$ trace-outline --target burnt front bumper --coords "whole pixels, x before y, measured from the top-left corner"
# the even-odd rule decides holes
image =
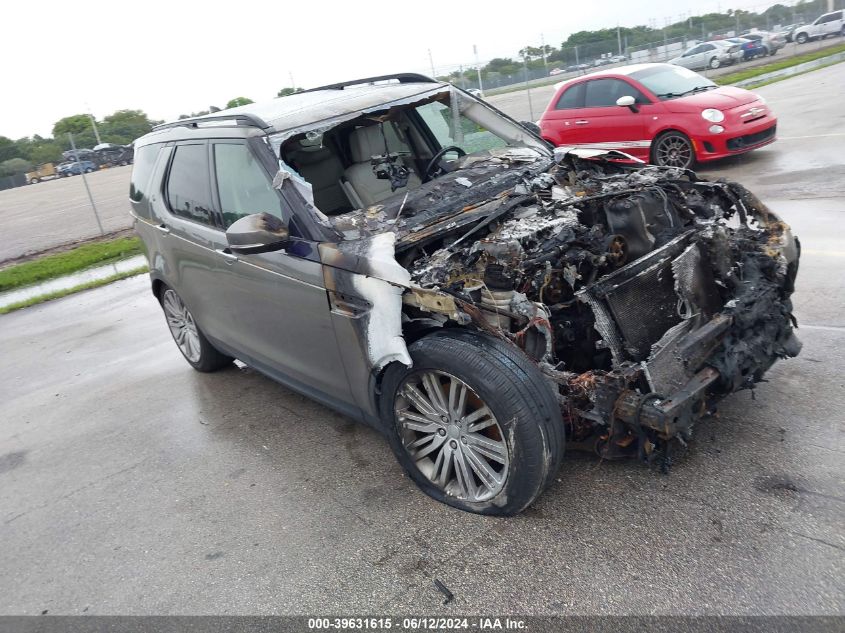
[[[798,267],[800,245],[783,222],[742,187],[734,188],[739,215],[737,228],[719,222],[679,236],[581,291],[581,297],[595,313],[596,327],[614,359],[612,371],[596,371],[570,378],[567,388],[577,416],[611,429],[611,435],[626,434],[660,440],[690,437],[694,421],[714,410],[715,401],[732,392],[754,386],[777,359],[796,356],[802,346],[794,335],[791,296]]]

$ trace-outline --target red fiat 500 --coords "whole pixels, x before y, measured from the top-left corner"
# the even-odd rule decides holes
[[[539,122],[542,137],[555,145],[619,150],[657,165],[690,167],[697,161],[707,161],[755,149],[775,141],[777,119],[760,96],[746,90],[728,86],[720,87],[701,75],[680,66],[653,63],[633,65],[594,73],[561,83]]]

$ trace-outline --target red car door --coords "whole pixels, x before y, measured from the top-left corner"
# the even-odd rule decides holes
[[[541,135],[555,146],[563,146],[577,145],[586,142],[583,128],[583,124],[575,124],[582,118],[584,101],[585,81],[568,85],[548,107],[540,121]]]
[[[646,130],[646,116],[650,116],[651,102],[633,85],[621,79],[615,78],[597,78],[585,82],[584,97],[584,107],[578,111],[579,117],[572,123],[579,129],[580,146],[601,149],[613,149],[625,152],[643,160],[648,160],[650,143]],[[616,100],[623,96],[634,96],[636,112],[628,107],[616,105]]]

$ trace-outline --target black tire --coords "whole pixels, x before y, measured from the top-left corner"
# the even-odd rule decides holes
[[[398,363],[391,365],[385,373],[380,401],[380,411],[393,450],[400,464],[416,484],[427,494],[436,500],[466,511],[488,515],[509,516],[522,511],[544,491],[558,473],[564,452],[564,429],[559,406],[551,385],[522,351],[501,340],[469,330],[452,329],[435,332],[417,341],[408,348],[414,365],[409,369]],[[396,417],[395,405],[402,402],[398,390],[427,371],[447,372],[470,388],[469,398],[476,398],[492,412],[496,437],[501,431],[500,443],[507,446],[507,458],[500,490],[487,499],[473,501],[445,491],[422,472],[404,444],[402,434],[408,432]],[[477,470],[470,471],[471,460],[466,459],[467,471],[479,491],[482,484]],[[450,480],[456,479],[457,457],[450,457]],[[448,440],[455,450],[442,443],[442,450],[457,453],[457,441]],[[471,428],[459,432],[470,434]]]
[[[795,39],[798,44],[802,44],[806,43],[809,39],[808,35],[807,34],[802,32],[797,35]]]
[[[651,156],[651,163],[655,165],[677,167],[685,169],[692,169],[695,165],[695,153],[690,139],[683,133],[676,131],[669,131],[657,136],[652,143]],[[670,144],[677,145],[680,156],[679,160],[675,161],[668,160],[664,155],[662,149],[665,144]],[[685,160],[680,160],[684,158],[684,151],[689,158]],[[682,149],[684,145],[687,149]]]
[[[710,69],[718,69],[721,65],[721,63],[718,57],[712,57],[708,65]]]
[[[218,351],[208,340],[200,328],[195,322],[190,312],[177,293],[166,285],[162,285],[158,297],[164,313],[167,324],[175,343],[185,359],[195,370],[202,372],[214,372],[230,365],[234,359]],[[173,293],[173,296],[184,309],[196,333],[196,343],[198,354],[193,357],[189,356],[178,339],[170,320],[168,313],[168,293]]]

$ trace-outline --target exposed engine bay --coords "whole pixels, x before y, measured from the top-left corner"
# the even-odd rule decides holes
[[[403,343],[438,328],[470,326],[515,344],[538,365],[558,395],[570,446],[594,450],[606,458],[634,456],[668,466],[670,446],[688,441],[696,420],[715,411],[716,400],[734,391],[752,388],[777,359],[795,356],[800,352],[791,301],[801,248],[788,226],[738,183],[705,181],[689,170],[630,164],[625,155],[558,148],[553,155],[536,138],[525,140],[517,124],[478,102],[465,101],[453,92],[363,118],[323,132],[320,148],[371,138],[370,144],[351,158],[339,186],[350,191],[322,218],[342,238],[337,244],[321,245],[321,260],[334,271],[326,281],[337,311],[354,317],[376,373],[392,360],[411,364]],[[425,134],[415,132],[414,123],[426,118],[406,115],[413,108],[440,108],[430,120],[457,136],[464,116],[475,126],[493,126],[505,141],[440,163],[435,144],[421,154]],[[327,191],[310,178],[317,202]],[[395,126],[392,134],[409,142],[389,141],[385,126]],[[397,145],[411,150],[402,157],[391,152]],[[367,278],[365,283],[340,271],[354,271]]]
[[[525,154],[503,152],[486,158],[476,157],[429,190],[424,187],[387,204],[337,219],[338,229],[349,231],[393,230],[397,235],[395,259],[410,272],[412,288],[404,294],[403,329],[408,333],[434,327],[471,326],[511,341],[537,362],[558,391],[570,444],[589,446],[605,457],[633,455],[667,465],[669,441],[690,439],[694,420],[712,412],[719,396],[754,386],[776,359],[795,356],[801,347],[792,330],[791,298],[800,248],[787,226],[740,184],[700,180],[690,171],[649,166],[630,166],[566,154],[558,164],[534,160]],[[474,190],[474,200],[460,198]],[[441,204],[453,209],[444,216]]]

